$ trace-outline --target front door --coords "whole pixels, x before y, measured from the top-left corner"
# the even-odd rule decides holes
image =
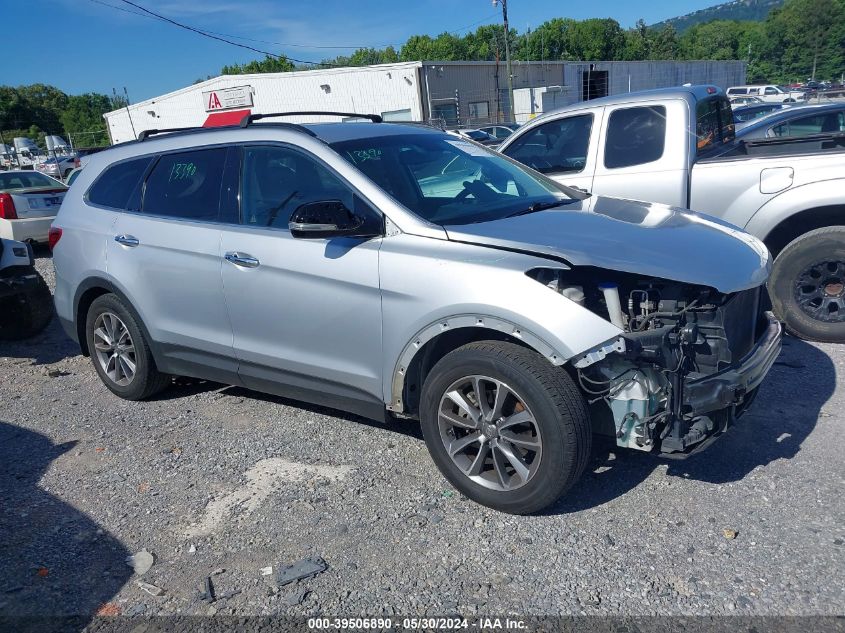
[[[503,153],[565,185],[578,188],[587,192],[592,191],[598,143],[598,133],[593,131],[600,130],[602,123],[603,108],[596,108],[589,111],[555,119],[539,125],[522,135],[504,149]]]
[[[384,410],[381,373],[381,304],[378,269],[380,239],[294,239],[287,227],[292,211],[304,203],[338,199],[357,213],[372,213],[326,165],[296,149],[280,145],[261,145],[243,147],[241,225],[224,231],[221,248],[224,258],[222,278],[234,333],[234,348],[240,363],[240,377],[247,387],[370,415]]]

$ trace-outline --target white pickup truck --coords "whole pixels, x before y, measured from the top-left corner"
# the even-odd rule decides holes
[[[703,212],[745,229],[765,242],[775,259],[769,287],[774,311],[792,333],[806,339],[845,343],[845,133],[829,133],[799,138],[778,138],[750,141],[735,140],[731,107],[722,90],[712,86],[686,86],[619,95],[583,102],[543,115],[522,126],[500,146],[499,151],[546,174],[558,182],[600,195],[664,203]],[[713,252],[713,266],[720,266],[719,253]]]

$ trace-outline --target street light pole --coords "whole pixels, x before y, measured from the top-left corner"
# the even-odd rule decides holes
[[[505,47],[506,67],[508,86],[509,99],[508,99],[511,111],[511,121],[515,122],[515,111],[513,85],[513,79],[510,53],[509,46],[509,32],[507,8],[507,0],[501,0],[505,40]],[[499,0],[492,0],[493,7],[497,7]]]

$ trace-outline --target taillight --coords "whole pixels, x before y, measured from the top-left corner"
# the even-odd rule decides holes
[[[61,238],[63,232],[61,228],[51,226],[48,233],[48,241],[49,249],[52,251]]]
[[[79,168],[81,164],[81,162],[79,158],[75,158],[74,161],[74,166],[75,168]]]
[[[0,218],[6,219],[8,220],[17,219],[17,215],[14,201],[10,193],[0,193]]]

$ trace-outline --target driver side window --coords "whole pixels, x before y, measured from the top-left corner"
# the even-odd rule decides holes
[[[593,119],[593,114],[584,114],[551,121],[535,128],[517,140],[506,149],[504,153],[514,159],[542,173],[577,173],[584,170],[587,156]]]
[[[244,150],[242,180],[242,200],[241,205],[242,225],[287,229],[291,213],[304,204],[338,199],[349,209],[354,209],[353,192],[336,176],[320,163],[300,152],[278,146],[246,146]]]

